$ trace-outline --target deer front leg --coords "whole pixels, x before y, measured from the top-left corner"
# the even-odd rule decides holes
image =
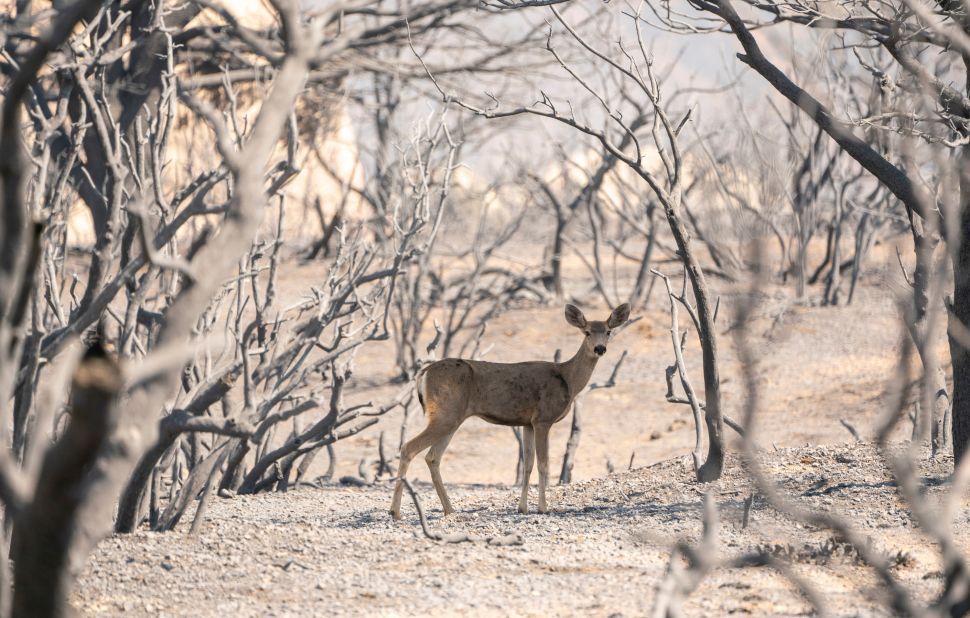
[[[539,483],[538,511],[544,514],[547,510],[546,497],[545,495],[548,478],[549,433],[550,429],[550,425],[537,425],[534,429],[535,450],[538,462]]]
[[[532,426],[523,426],[523,475],[522,488],[519,506],[519,512],[524,514],[528,513],[528,494],[530,479],[535,457],[535,434]]]
[[[403,488],[403,484],[410,462],[416,455],[436,442],[439,438],[437,428],[429,424],[420,434],[402,446],[398,471],[398,479],[395,486],[390,511],[393,520],[400,520],[400,510]]]

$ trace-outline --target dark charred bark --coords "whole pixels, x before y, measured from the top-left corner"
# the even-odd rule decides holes
[[[72,580],[69,564],[69,552],[74,538],[79,532],[78,511],[87,494],[85,490],[88,474],[98,457],[114,424],[117,399],[123,387],[124,381],[119,367],[96,342],[88,351],[75,373],[70,420],[62,436],[49,450],[44,460],[33,499],[17,519],[11,551],[15,565],[12,616],[42,618],[52,616],[66,616],[69,612],[68,598]]]
[[[649,294],[647,294],[647,279],[649,275],[652,258],[656,243],[657,226],[655,220],[655,215],[656,207],[652,203],[647,210],[648,214],[649,234],[645,248],[643,257],[640,264],[631,295],[628,301],[632,308],[637,308],[643,300],[644,306],[649,300]]]
[[[116,533],[129,533],[134,531],[141,519],[143,498],[158,462],[174,443],[178,436],[187,431],[203,431],[207,421],[217,422],[217,419],[196,416],[203,413],[226,394],[239,375],[239,368],[234,365],[225,373],[202,390],[185,409],[175,411],[159,421],[159,437],[156,443],[141,457],[121,495],[115,527]],[[202,426],[193,426],[193,419],[204,422]],[[231,425],[226,425],[224,429],[232,429]]]
[[[960,211],[959,215],[960,241],[956,251],[951,252],[954,286],[950,312],[949,344],[952,363],[953,394],[952,407],[952,441],[955,464],[959,464],[970,443],[970,341],[967,341],[968,326],[970,326],[970,154],[965,149],[960,158]]]
[[[692,251],[690,245],[690,239],[685,226],[677,211],[679,196],[675,196],[675,201],[665,207],[665,211],[668,222],[678,248],[678,253],[686,269],[694,295],[697,308],[699,337],[701,347],[705,392],[705,422],[708,440],[708,451],[707,458],[697,471],[697,477],[699,482],[709,482],[719,478],[723,468],[724,455],[723,440],[723,421],[721,409],[720,384],[717,357],[717,346],[713,308],[703,270]]]

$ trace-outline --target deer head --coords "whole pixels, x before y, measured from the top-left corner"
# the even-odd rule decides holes
[[[572,304],[565,305],[565,316],[567,323],[583,331],[585,337],[583,345],[584,350],[592,355],[601,356],[607,351],[607,346],[614,330],[626,322],[630,314],[630,304],[624,303],[614,309],[606,321],[587,321],[582,311]]]

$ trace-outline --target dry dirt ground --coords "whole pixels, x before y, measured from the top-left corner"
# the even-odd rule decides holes
[[[435,532],[467,532],[482,540],[457,544],[430,541],[421,534],[413,504],[407,503],[402,522],[392,522],[386,512],[390,486],[303,488],[287,493],[215,501],[199,535],[140,533],[110,538],[101,545],[80,580],[73,603],[86,615],[125,616],[262,616],[353,615],[636,616],[649,614],[668,563],[671,545],[676,539],[696,540],[700,532],[703,491],[711,491],[720,509],[720,553],[726,557],[761,550],[791,562],[795,572],[824,592],[829,611],[838,616],[885,616],[885,593],[872,573],[830,533],[793,524],[756,497],[747,528],[742,528],[743,503],[752,490],[733,456],[722,480],[702,488],[694,481],[688,456],[551,490],[552,513],[518,515],[514,488],[490,485],[451,485],[457,513],[443,520],[435,503],[428,518]],[[924,603],[940,591],[943,578],[933,548],[915,527],[874,447],[859,443],[853,445],[783,449],[765,454],[766,471],[803,504],[842,513],[882,551],[894,557],[893,573]],[[811,608],[792,584],[765,566],[714,570],[685,604],[686,616],[756,615],[779,616],[811,615]],[[928,500],[937,501],[945,491],[950,459],[920,462]],[[522,545],[492,546],[484,539],[517,534]],[[967,511],[961,508],[957,523],[961,544],[967,545]],[[417,485],[426,506],[431,505],[429,485]]]
[[[422,537],[412,505],[406,501],[404,522],[389,519],[390,485],[301,487],[288,493],[213,500],[200,535],[139,533],[107,539],[96,551],[79,582],[72,602],[86,615],[110,616],[481,615],[648,615],[676,538],[697,539],[703,490],[713,491],[722,515],[721,547],[726,556],[763,547],[792,560],[796,570],[816,582],[838,615],[877,615],[882,591],[873,576],[824,531],[797,527],[756,499],[749,528],[741,530],[741,506],[751,489],[733,457],[723,479],[705,488],[694,483],[689,461],[694,436],[689,408],[664,401],[664,370],[672,361],[667,305],[656,291],[650,309],[634,313],[641,319],[616,338],[591,381],[604,382],[623,350],[629,351],[615,387],[582,394],[582,433],[572,485],[552,489],[552,514],[517,515],[513,482],[517,449],[511,430],[471,419],[456,435],[443,461],[442,473],[460,513],[443,521],[424,463],[418,458],[410,469],[435,530],[468,532],[484,538],[514,532],[523,544],[498,547],[485,543],[441,544]],[[903,289],[889,246],[847,307],[818,307],[811,299],[797,301],[789,288],[771,288],[761,297],[752,332],[763,399],[758,432],[769,470],[794,497],[844,513],[885,552],[903,553],[896,571],[918,597],[928,601],[942,583],[932,547],[914,526],[873,447],[854,444],[840,420],[850,422],[866,440],[872,438],[901,337],[895,295]],[[798,615],[810,609],[794,587],[767,567],[716,571],[687,602],[687,615]],[[557,348],[571,355],[580,338],[563,320],[561,307],[523,307],[490,321],[482,342],[488,360],[511,361],[550,357]],[[393,373],[393,346],[380,343],[361,350],[347,404],[386,400],[401,387],[382,385]],[[381,431],[391,454],[396,453],[403,420],[397,410],[369,431],[337,444],[337,476],[357,473],[359,461],[375,457]],[[718,288],[725,301],[719,322],[724,408],[731,417],[741,418],[740,374],[731,340],[730,287]],[[934,501],[944,490],[950,460],[923,460],[921,474]],[[295,299],[313,274],[311,266],[287,270],[280,289]],[[557,475],[569,428],[568,418],[553,430],[551,471]],[[696,388],[703,390],[698,350],[694,339],[688,345],[688,365]],[[608,309],[592,296],[581,298],[589,314],[603,320]],[[416,411],[403,427],[409,437],[421,430],[424,420]],[[955,524],[962,544],[968,536],[967,510],[962,509]],[[571,264],[570,277],[582,279],[582,264]]]

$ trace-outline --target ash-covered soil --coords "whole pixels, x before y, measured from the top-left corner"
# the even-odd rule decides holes
[[[186,535],[187,521],[178,533],[141,533],[110,537],[97,548],[75,588],[73,603],[86,616],[301,616],[354,615],[636,616],[650,614],[676,539],[696,541],[700,534],[704,491],[713,492],[720,513],[720,553],[726,557],[762,550],[790,562],[795,572],[817,587],[835,615],[847,616],[887,615],[884,590],[870,570],[830,532],[793,523],[755,496],[747,528],[741,528],[745,500],[753,491],[737,459],[730,457],[723,479],[708,485],[698,485],[687,456],[551,490],[552,513],[521,515],[516,512],[517,489],[498,485],[448,485],[458,513],[444,519],[432,487],[416,485],[435,532],[464,532],[482,539],[513,533],[521,538],[521,545],[493,546],[484,541],[448,544],[424,538],[412,503],[405,498],[404,520],[394,523],[387,514],[392,485],[303,487],[285,493],[213,500],[198,536]],[[893,557],[893,572],[921,602],[930,602],[943,586],[935,546],[917,528],[877,450],[869,444],[853,444],[772,450],[764,454],[765,470],[800,504],[841,513],[880,550]],[[720,568],[706,578],[684,607],[688,616],[758,615],[811,615],[812,609],[792,584],[768,567]],[[937,504],[948,490],[950,458],[920,460],[919,472],[929,504]],[[962,501],[954,526],[961,546],[968,546],[968,504]]]

